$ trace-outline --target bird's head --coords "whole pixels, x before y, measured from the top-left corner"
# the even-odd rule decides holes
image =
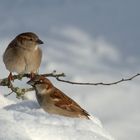
[[[43,41],[39,39],[39,38],[35,33],[31,32],[24,32],[26,33],[22,33],[17,36],[16,37],[15,39],[19,45],[24,47],[25,48],[32,49],[36,49],[38,45],[43,44]]]
[[[41,87],[46,86],[44,87],[49,88],[53,87],[53,86],[50,80],[44,77],[44,76],[38,76],[40,75],[35,76],[26,83],[34,87]]]

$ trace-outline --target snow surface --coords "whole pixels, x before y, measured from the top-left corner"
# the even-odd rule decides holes
[[[98,119],[97,118],[90,120],[80,119],[76,119],[65,117],[55,115],[51,115],[45,112],[41,109],[40,108],[37,102],[29,100],[30,101],[24,101],[20,103],[11,103],[11,100],[9,100],[5,98],[0,95],[0,99],[1,103],[0,107],[0,140],[53,140],[113,140],[113,139],[104,129],[101,125]],[[97,119],[99,123],[98,125],[97,121]],[[3,107],[1,107],[2,104]]]

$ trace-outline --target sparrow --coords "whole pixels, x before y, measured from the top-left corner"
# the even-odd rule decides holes
[[[6,67],[6,68],[10,73],[8,77],[9,81],[14,79],[12,77],[12,72],[15,72],[19,74],[31,73],[32,74],[37,72],[39,68],[41,62],[42,56],[42,52],[40,48],[39,47],[40,44],[43,44],[43,41],[39,39],[39,38],[35,33],[31,32],[26,32],[18,35],[12,40],[6,49],[3,55],[3,61]]]
[[[90,119],[89,116],[90,116],[87,111],[86,111],[77,104],[76,102],[66,95],[60,90],[53,85],[50,80],[42,76],[39,76],[37,75],[31,79],[26,83],[30,85],[35,89],[36,95],[36,97],[38,102],[41,107],[42,108],[47,112],[51,114],[61,115],[63,116],[77,118],[81,118]]]

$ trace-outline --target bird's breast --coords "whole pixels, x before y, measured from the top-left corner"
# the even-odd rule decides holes
[[[28,50],[24,51],[24,57],[26,65],[26,72],[37,72],[37,70],[38,70],[41,63],[42,56],[42,52],[41,52],[40,48],[37,47],[36,50],[30,51],[29,50],[27,51]]]

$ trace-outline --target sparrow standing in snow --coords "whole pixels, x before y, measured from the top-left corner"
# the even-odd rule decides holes
[[[89,114],[83,109],[73,100],[66,95],[61,91],[54,86],[49,79],[46,78],[42,76],[35,76],[29,81],[27,83],[35,88],[36,93],[36,97],[38,102],[43,109],[47,112],[53,114],[61,115],[69,117],[73,117],[89,119]]]
[[[38,36],[34,33],[30,32],[24,32],[26,33],[22,33],[15,37],[16,38],[12,40],[6,49],[3,55],[3,60],[7,70],[9,70],[10,73],[8,77],[9,81],[13,80],[12,77],[12,72],[15,72],[19,74],[32,73],[30,74],[36,73],[39,68],[41,61],[42,56],[42,52],[40,48],[39,47],[38,48],[39,44],[43,44],[43,41],[40,40]]]

